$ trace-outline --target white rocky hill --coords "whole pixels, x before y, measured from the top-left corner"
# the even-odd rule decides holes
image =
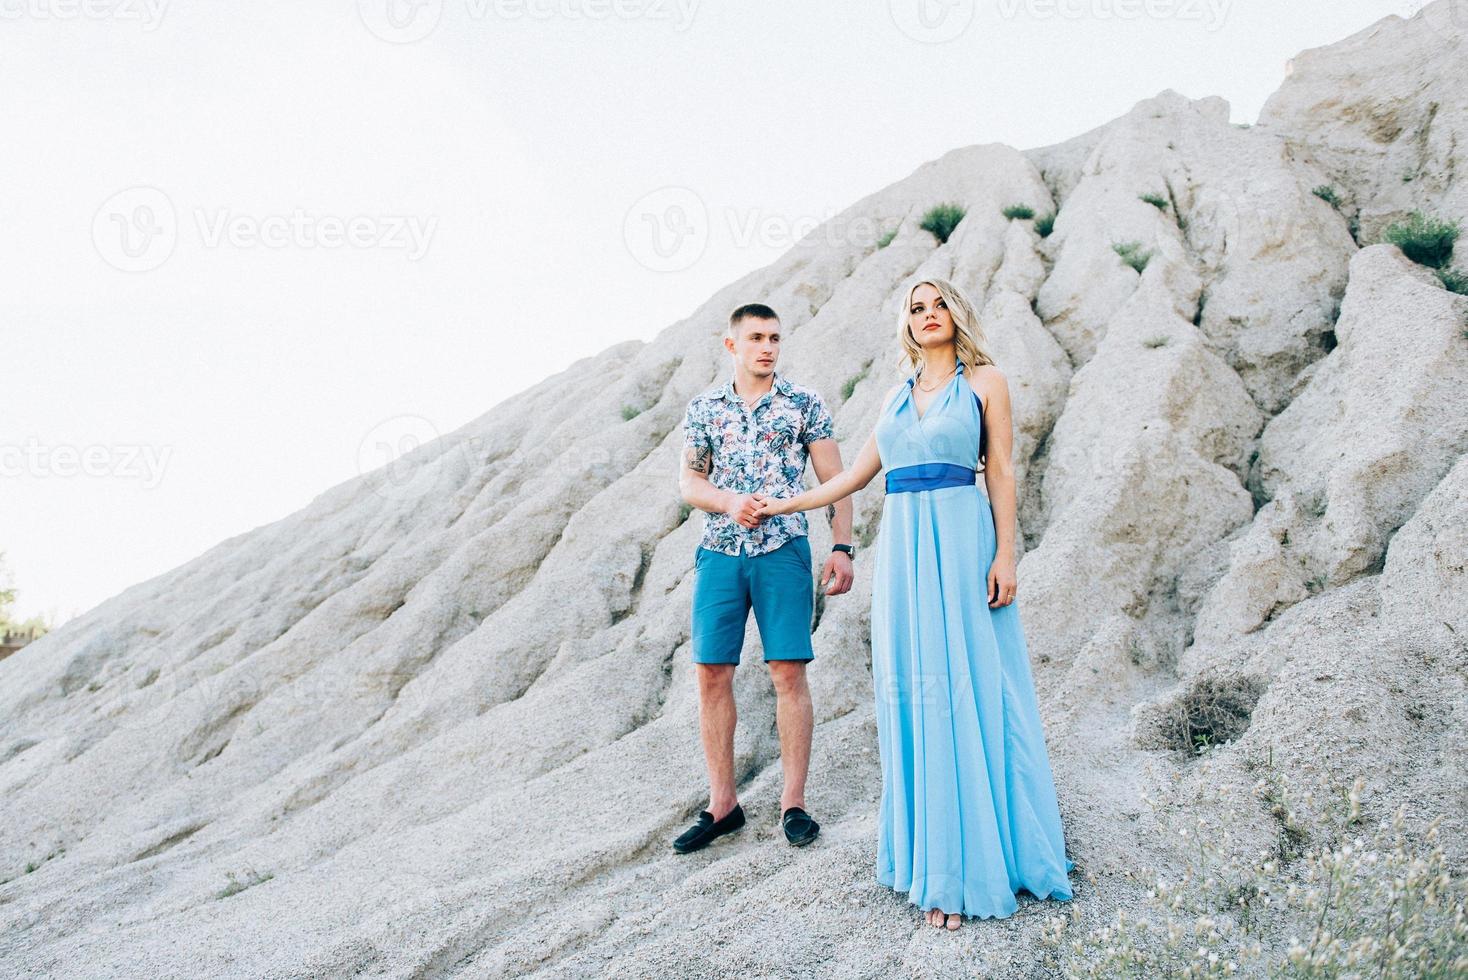
[[[772,265],[731,284],[650,342],[628,341],[577,363],[398,464],[328,489],[297,514],[222,542],[185,565],[124,592],[0,664],[0,975],[81,977],[594,976],[1046,976],[1080,968],[1068,945],[1123,913],[1145,917],[1153,872],[1179,874],[1196,850],[1177,823],[1229,829],[1225,850],[1246,860],[1266,848],[1298,868],[1357,776],[1367,825],[1404,807],[1408,836],[1421,842],[1431,820],[1457,874],[1468,860],[1468,580],[1468,303],[1380,235],[1415,209],[1445,219],[1468,218],[1468,3],[1440,0],[1409,20],[1392,16],[1341,43],[1302,54],[1254,127],[1232,126],[1226,102],[1165,92],[1072,142],[1023,152],[998,144],[959,148],[856,204]],[[780,311],[788,335],[780,370],[825,394],[850,460],[898,373],[893,304],[916,275],[948,276],[971,293],[1014,397],[1022,543],[1020,598],[1077,885],[1070,905],[1024,901],[1014,917],[940,934],[873,877],[879,771],[867,639],[872,563],[858,559],[854,591],[819,603],[811,681],[818,718],[807,803],[824,827],[817,846],[792,850],[778,832],[779,761],[772,692],[753,629],[736,685],[741,713],[735,760],[751,827],[693,856],[669,848],[706,799],[689,644],[690,571],[702,521],[681,506],[675,482],[684,406],[730,371],[718,338],[734,305],[763,300]],[[918,226],[925,210],[948,201],[967,210],[946,244]],[[880,479],[855,500],[860,540],[879,535]],[[1057,215],[1050,235],[1000,212],[1017,202]],[[1113,248],[1131,241],[1153,254],[1140,275]],[[813,551],[825,553],[830,534],[813,518]],[[1042,935],[1064,924],[1059,951]]]

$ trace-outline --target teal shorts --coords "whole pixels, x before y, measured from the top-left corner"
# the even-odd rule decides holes
[[[692,604],[692,660],[700,664],[739,664],[749,611],[753,608],[766,660],[813,660],[811,636],[814,600],[811,551],[807,536],[801,534],[772,551],[759,555],[728,555],[699,546],[695,558],[695,580]]]

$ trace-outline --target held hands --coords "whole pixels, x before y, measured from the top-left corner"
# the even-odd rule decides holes
[[[777,498],[761,493],[732,495],[725,512],[743,527],[755,528],[761,521],[770,517],[794,512],[793,498]],[[854,575],[851,558],[843,552],[833,552],[823,566],[820,582],[828,596],[844,594],[849,591],[854,581]]]
[[[775,498],[762,493],[731,495],[724,512],[745,528],[754,528],[763,520],[769,517],[794,512],[789,505],[792,498]]]
[[[764,494],[731,494],[724,512],[742,526],[748,528],[755,528],[765,515],[761,514],[759,510]]]
[[[751,494],[732,494],[724,512],[742,526],[753,529],[764,519],[777,515],[790,513],[794,510],[788,506],[792,498],[780,499],[756,492]]]
[[[752,495],[760,501],[756,512],[761,519],[785,514],[794,513],[792,505],[794,498],[778,498],[759,493]]]

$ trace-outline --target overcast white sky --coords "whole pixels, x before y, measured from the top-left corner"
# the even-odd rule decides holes
[[[999,141],[1024,149],[1069,139],[1165,89],[1230,100],[1235,121],[1253,121],[1294,53],[1342,38],[1389,14],[1411,14],[1422,0],[883,0],[796,3],[789,0],[260,0],[247,4],[147,0],[0,0],[0,297],[0,545],[21,616],[44,612],[60,622],[239,533],[290,514],[326,488],[389,460],[390,447],[448,432],[573,361],[630,337],[649,339],[726,283],[773,260],[814,224],[954,147]],[[667,235],[686,213],[694,234],[671,253],[651,237],[655,217]]]

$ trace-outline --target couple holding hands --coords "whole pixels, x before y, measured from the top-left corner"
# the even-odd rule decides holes
[[[926,279],[909,286],[896,326],[911,375],[887,392],[873,431],[849,468],[843,469],[830,414],[819,394],[776,373],[781,337],[779,318],[768,306],[750,303],[733,311],[723,344],[734,360],[733,379],[692,399],[686,417],[679,486],[686,503],[707,512],[695,562],[691,636],[700,694],[700,727],[710,783],[709,805],[672,846],[681,853],[692,852],[745,825],[732,771],[735,707],[732,682],[752,607],[776,695],[784,781],[780,822],[791,845],[809,845],[820,832],[803,799],[814,719],[804,666],[812,659],[813,565],[804,511],[827,508],[835,543],[819,578],[829,597],[849,591],[853,578],[852,495],[887,470],[871,602],[871,664],[882,778],[875,871],[879,882],[907,895],[932,925],[958,929],[964,916],[1005,918],[1017,910],[1017,892],[1064,900],[1072,898],[1060,816],[1016,600],[1015,488],[1008,383],[988,354],[978,318],[963,293],[944,279]],[[802,489],[808,458],[821,485]]]

